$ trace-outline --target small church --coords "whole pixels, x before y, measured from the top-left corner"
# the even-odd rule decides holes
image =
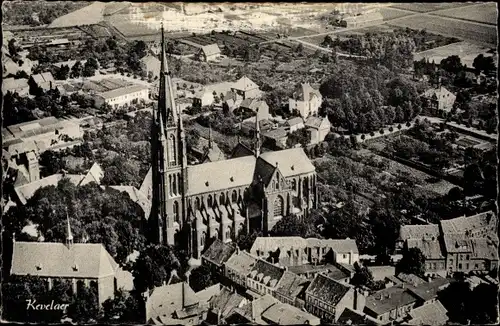
[[[279,151],[262,153],[259,125],[256,120],[256,130],[252,149],[241,144],[234,151],[237,155],[228,159],[204,160],[202,164],[188,166],[186,148],[186,139],[179,106],[175,102],[174,87],[165,52],[164,30],[162,26],[160,84],[157,109],[153,113],[153,118],[151,142],[152,165],[140,189],[151,200],[150,229],[150,242],[182,246],[195,258],[199,258],[208,240],[214,238],[226,242],[233,241],[240,232],[258,229],[266,233],[283,217],[292,214],[301,217],[307,216],[310,210],[317,207],[317,178],[315,168],[302,148],[287,149]]]

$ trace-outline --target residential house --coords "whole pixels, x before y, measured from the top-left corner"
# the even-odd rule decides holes
[[[411,284],[416,287],[422,285],[420,284],[426,283],[426,281],[419,277],[413,274],[399,273],[396,277],[402,281],[403,282],[409,284]]]
[[[269,120],[271,116],[269,112],[269,107],[265,101],[264,100],[260,100],[253,98],[247,98],[242,101],[239,108],[249,110],[256,113],[258,122],[259,121],[264,120]]]
[[[232,243],[225,243],[218,239],[215,239],[205,252],[201,255],[202,264],[207,266],[214,272],[219,275],[225,275],[224,269],[224,265],[231,257],[237,250],[235,245]]]
[[[206,62],[212,61],[216,61],[221,55],[221,53],[220,49],[216,43],[207,45],[201,47],[197,53],[197,56],[198,60]]]
[[[418,298],[406,289],[403,282],[403,285],[390,287],[376,292],[366,298],[365,306],[363,312],[385,324],[386,324],[392,321],[402,321],[417,304]]]
[[[236,285],[240,287],[246,288],[247,280],[247,276],[251,271],[257,261],[257,258],[250,254],[244,251],[240,251],[238,250],[229,258],[225,264],[225,276]]]
[[[95,108],[101,108],[105,104],[109,105],[115,110],[124,106],[127,106],[141,102],[147,101],[149,97],[149,90],[148,86],[141,84],[136,84],[98,93],[94,96],[95,102]]]
[[[141,67],[148,75],[152,75],[154,79],[154,77],[159,77],[160,75],[161,63],[159,59],[156,56],[152,55],[146,55],[146,56],[140,59],[140,63]]]
[[[336,323],[345,308],[357,309],[357,305],[363,305],[362,295],[359,295],[355,289],[334,280],[323,274],[317,274],[309,286],[306,291],[306,300],[305,307],[307,311],[321,318],[323,323]]]
[[[311,281],[304,277],[296,274],[286,269],[275,290],[274,297],[281,302],[286,303],[301,309],[305,308],[305,292]]]
[[[256,98],[260,97],[262,93],[260,90],[258,85],[247,77],[243,76],[231,86],[231,91],[235,92],[238,96],[244,99],[255,98]]]
[[[428,280],[430,281],[424,281],[420,283],[415,283],[403,282],[407,285],[406,287],[409,292],[418,299],[419,305],[425,305],[433,303],[437,300],[439,291],[440,291],[448,287],[451,281],[449,279],[441,277],[436,277],[434,278]],[[400,285],[400,287],[404,287],[405,285]]]
[[[292,98],[289,98],[289,108],[290,112],[297,110],[303,118],[307,118],[311,115],[317,115],[320,107],[322,103],[322,96],[320,92],[312,87],[309,83],[305,83],[297,86],[293,94]]]
[[[12,78],[7,78],[3,80],[2,85],[2,92],[5,96],[8,92],[14,93],[16,93],[20,96],[25,96],[29,95],[29,88],[28,79],[22,78],[18,79]]]
[[[293,237],[257,237],[249,252],[254,255],[280,264],[284,266],[293,266],[306,264],[310,263],[315,264],[329,261],[339,263],[352,265],[359,260],[359,252],[356,243],[354,239],[324,239]],[[292,189],[297,188],[297,184],[292,181],[291,185]]]
[[[203,107],[204,106],[209,106],[213,104],[220,104],[222,107],[222,98],[226,99],[225,96],[231,89],[233,83],[227,82],[222,82],[220,83],[211,84],[204,86],[202,90],[196,92],[192,95],[193,101],[194,106],[198,105]]]
[[[320,118],[322,117],[310,117],[306,120],[305,125],[311,136],[310,144],[317,144],[323,141],[329,132],[331,128],[331,124],[328,117]]]
[[[285,269],[260,259],[258,259],[252,267],[250,272],[247,276],[247,288],[252,291],[256,293],[261,295],[268,294],[273,295],[276,288],[284,273]]]
[[[247,304],[248,300],[237,292],[226,287],[223,287],[220,292],[211,298],[209,302],[209,310],[205,321],[209,324],[214,325],[218,325],[222,324],[225,319],[233,313],[236,308],[240,308]]]
[[[11,269],[9,274],[21,276],[29,275],[41,278],[46,281],[50,290],[56,281],[60,278],[71,282],[73,293],[78,293],[83,286],[95,287],[98,294],[98,301],[101,305],[107,298],[114,298],[115,291],[121,288],[127,291],[133,290],[133,279],[130,273],[122,270],[107,251],[102,244],[80,243],[74,244],[68,218],[66,244],[49,242],[19,242],[14,240]]]
[[[316,274],[320,273],[324,274],[337,281],[341,283],[348,284],[354,273],[354,271],[342,266],[344,264],[335,264],[333,265],[328,263],[326,264],[308,264],[293,266],[289,266],[288,270],[300,276],[302,276],[310,280],[314,278]]]
[[[395,267],[393,266],[388,265],[384,266],[370,266],[366,267],[371,271],[374,281],[380,281],[385,280],[386,277],[393,276],[395,275]]]
[[[447,90],[445,87],[438,85],[437,87],[429,89],[421,96],[429,100],[432,109],[436,110],[438,112],[444,112],[449,113],[452,109],[456,99],[456,95]]]
[[[148,291],[144,294],[145,304],[145,317],[147,324],[162,325],[183,325],[188,326],[200,325],[201,321],[206,318],[206,314],[209,308],[209,303],[212,297],[216,295],[220,290],[219,284],[196,293],[192,290],[187,281],[171,284],[167,284]]]
[[[410,319],[404,323],[407,325],[416,325],[420,326],[427,325],[446,325],[449,319],[447,314],[449,313],[439,300],[434,302],[414,309],[409,313]]]
[[[295,117],[288,120],[287,119],[286,126],[288,127],[288,131],[291,133],[300,129],[305,128],[304,121],[301,117]]]
[[[337,325],[383,325],[380,321],[366,314],[361,311],[355,310],[349,308],[345,308],[337,321]]]
[[[268,142],[268,144],[272,147],[280,149],[283,149],[287,147],[286,143],[288,138],[288,133],[285,128],[281,127],[281,128],[272,129],[267,131],[261,132],[261,136],[263,137],[264,142]]]
[[[45,92],[49,90],[53,89],[54,85],[55,85],[55,81],[52,75],[52,73],[48,72],[47,72],[39,74],[33,75],[29,78],[29,83],[33,90],[38,91],[36,90],[41,90]]]

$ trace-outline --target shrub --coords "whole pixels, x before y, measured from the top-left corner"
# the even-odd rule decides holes
[[[391,126],[389,129],[389,132],[393,132],[394,130],[395,129]]]
[[[136,79],[137,79],[137,75],[134,75],[133,78]]]
[[[398,124],[397,128],[401,130],[402,129],[402,125],[400,124]]]
[[[127,77],[130,77],[132,75],[129,73],[127,73]]]
[[[363,140],[367,137],[363,134],[361,136],[362,141]]]
[[[380,134],[384,134],[384,130],[382,129],[378,132],[380,132]]]
[[[409,122],[407,122],[406,125],[407,127],[411,127],[411,123]]]
[[[376,134],[373,132],[374,131],[370,132],[370,136],[372,136],[372,137]]]

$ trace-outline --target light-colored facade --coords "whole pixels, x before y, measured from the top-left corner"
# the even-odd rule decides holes
[[[147,101],[149,97],[149,88],[144,85],[131,85],[125,87],[96,94],[94,97],[95,101],[95,105],[98,109],[104,104],[108,104],[115,110],[122,107],[131,105],[136,104],[143,101]]]
[[[423,97],[428,99],[432,108],[439,111],[450,112],[452,109],[456,99],[456,95],[452,93],[442,86],[438,86],[438,87],[427,90],[423,95]]]
[[[20,96],[25,96],[29,95],[29,90],[28,79],[20,78],[22,79],[7,78],[3,80],[2,85],[2,93],[5,95],[7,92],[16,93]]]
[[[321,118],[319,117],[310,117],[306,120],[305,125],[307,129],[310,133],[310,144],[317,144],[323,141],[331,130],[331,124],[328,117]]]
[[[314,89],[310,84],[306,83],[298,86],[293,94],[293,98],[289,98],[289,108],[290,112],[297,110],[303,118],[307,118],[311,115],[317,115],[320,107],[322,103],[322,96],[319,91]]]

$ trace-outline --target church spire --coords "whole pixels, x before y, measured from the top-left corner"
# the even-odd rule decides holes
[[[209,124],[209,137],[208,142],[209,140],[209,146],[208,144],[209,149],[212,149],[212,131],[211,124]]]
[[[260,146],[261,148],[260,139],[260,126],[258,116],[258,108],[256,113],[255,128],[255,150],[254,148],[255,157],[259,157],[260,155]]]
[[[73,244],[73,237],[70,224],[69,216],[67,211],[66,209],[67,221],[67,231],[66,240],[66,244],[68,247],[69,249]]]
[[[169,68],[166,53],[166,44],[165,40],[163,23],[162,22],[161,31],[161,65],[160,78],[159,101],[159,106],[158,108],[164,118],[165,123],[168,125],[175,125],[177,122],[177,112],[175,103],[175,99],[174,88],[173,86],[171,72]]]

